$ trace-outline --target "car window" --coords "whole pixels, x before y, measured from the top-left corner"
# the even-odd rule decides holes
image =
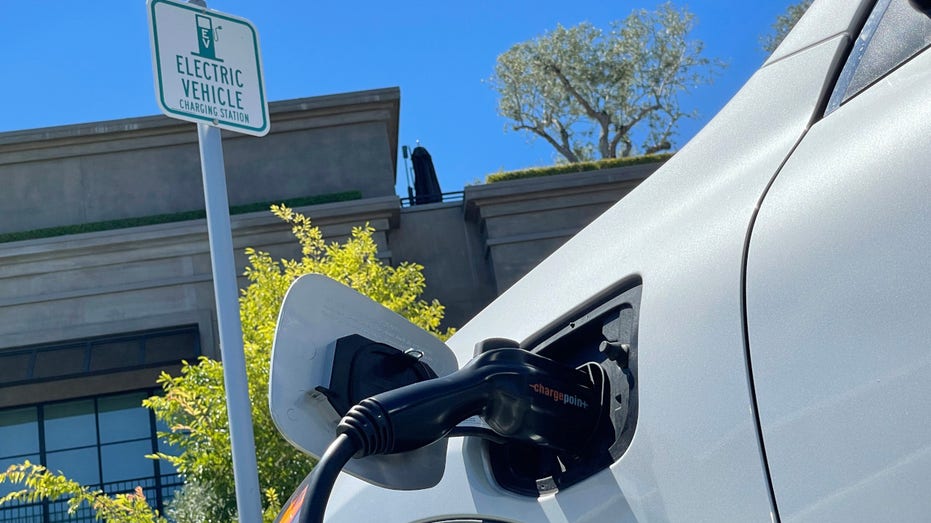
[[[906,61],[931,45],[931,18],[911,5],[908,0],[878,0],[854,45],[839,78],[827,107],[826,114],[831,112],[845,102],[874,83]]]

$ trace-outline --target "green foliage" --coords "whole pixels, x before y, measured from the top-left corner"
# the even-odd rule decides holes
[[[783,14],[779,15],[776,20],[772,25],[772,32],[761,38],[761,45],[764,51],[771,53],[775,50],[801,17],[811,5],[813,0],[804,0],[794,4],[790,5]]]
[[[566,29],[559,24],[556,29],[530,41],[516,44],[498,58],[490,84],[499,93],[498,112],[510,121],[510,128],[544,139],[569,162],[592,160],[596,154],[601,158],[625,157],[638,152],[649,154],[672,149],[671,139],[679,119],[695,115],[680,109],[678,96],[694,87],[710,82],[724,64],[702,56],[703,43],[687,38],[695,22],[694,15],[684,9],[677,9],[667,2],[654,11],[636,10],[623,20],[613,22],[608,34],[586,22]]]
[[[664,162],[672,157],[672,153],[666,153],[619,158],[605,159],[595,161],[559,164],[554,166],[538,167],[489,174],[486,178],[485,183],[493,183],[512,180],[579,172],[592,171],[613,168],[653,163]]]
[[[0,234],[0,243],[11,242],[68,235],[119,229],[142,226],[193,220],[206,218],[206,210],[195,210],[174,213],[164,214],[63,226]],[[360,199],[362,194],[356,190],[347,192],[335,193],[285,200],[283,204],[291,207],[304,206]],[[260,211],[268,209],[272,202],[261,202],[230,207],[230,214],[234,215]]]
[[[422,266],[408,262],[393,268],[377,259],[377,246],[372,237],[374,230],[368,226],[354,228],[349,239],[343,243],[326,244],[319,229],[313,226],[308,218],[284,206],[272,206],[273,213],[290,224],[302,248],[300,260],[275,260],[266,252],[247,249],[249,264],[245,273],[250,283],[240,297],[246,367],[252,409],[260,484],[266,494],[265,511],[273,517],[279,507],[278,493],[290,494],[313,466],[311,459],[299,453],[284,440],[273,425],[267,403],[270,353],[278,314],[285,294],[291,283],[301,275],[311,273],[323,274],[354,288],[441,338],[451,333],[438,330],[445,308],[437,301],[427,302],[419,298],[425,287]],[[196,364],[184,364],[179,376],[162,375],[159,381],[166,394],[148,399],[145,403],[172,430],[160,436],[182,451],[176,455],[159,455],[174,465],[185,478],[185,491],[169,512],[180,521],[224,522],[235,518],[235,497],[224,387],[221,363],[202,357]],[[209,505],[193,502],[197,498],[213,500]],[[197,495],[186,492],[188,488],[196,489]]]
[[[186,481],[182,489],[177,490],[165,508],[166,515],[175,523],[199,523],[206,520],[205,507],[214,506],[221,502],[214,492],[193,481]]]
[[[166,514],[172,523],[201,523],[210,520],[208,516],[209,508],[227,502],[218,498],[216,492],[212,489],[193,481],[186,481],[183,488],[175,492],[173,498],[167,503]],[[265,523],[273,523],[282,507],[278,494],[272,489],[266,489],[265,494],[265,505],[262,516]]]
[[[141,487],[137,487],[133,493],[110,496],[99,490],[93,490],[83,486],[61,474],[51,473],[44,466],[32,464],[27,460],[22,464],[11,465],[5,472],[0,473],[0,483],[23,484],[25,488],[8,494],[0,499],[0,506],[13,501],[32,503],[46,499],[53,500],[65,497],[68,501],[68,513],[73,516],[85,502],[92,509],[96,520],[126,523],[167,523],[167,521],[148,505],[142,491]]]

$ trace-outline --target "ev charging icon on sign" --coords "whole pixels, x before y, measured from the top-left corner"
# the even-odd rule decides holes
[[[215,37],[212,18],[200,15],[196,15],[196,19],[198,34],[199,52],[194,54],[203,58],[222,62],[223,60],[216,57],[215,43],[218,39],[218,32]],[[222,26],[218,26],[216,30],[222,29]]]
[[[257,32],[248,20],[176,0],[148,0],[147,7],[150,23],[150,39],[152,46],[154,78],[159,107],[167,116],[197,123],[205,123],[228,130],[262,137],[269,132],[269,119],[263,79]]]

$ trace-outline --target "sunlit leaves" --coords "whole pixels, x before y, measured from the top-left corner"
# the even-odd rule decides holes
[[[126,523],[167,523],[167,521],[148,505],[141,487],[137,486],[132,493],[108,495],[99,490],[85,487],[61,474],[49,471],[44,466],[33,464],[27,460],[23,463],[11,465],[6,471],[0,473],[0,484],[7,483],[22,485],[23,489],[11,492],[0,499],[0,506],[15,501],[30,503],[46,500],[67,499],[68,514],[72,516],[83,506],[89,506],[93,511],[96,520]]]

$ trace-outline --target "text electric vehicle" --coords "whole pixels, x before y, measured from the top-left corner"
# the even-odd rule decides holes
[[[283,306],[273,354],[270,399],[276,423],[292,444],[324,459],[293,496],[279,520],[398,523],[423,522],[860,521],[925,521],[931,518],[931,53],[931,5],[919,0],[817,0],[778,49],[723,110],[669,162],[480,313],[444,345],[398,317],[324,277],[306,276],[294,284]]]

